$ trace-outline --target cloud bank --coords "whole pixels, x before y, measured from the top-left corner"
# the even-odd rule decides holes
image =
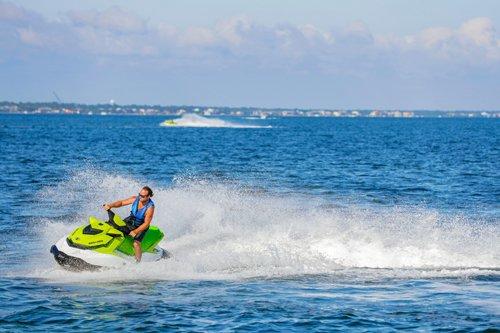
[[[147,56],[160,58],[185,57],[193,58],[210,56],[215,63],[221,57],[226,60],[251,59],[262,65],[273,65],[270,59],[285,61],[286,66],[299,66],[302,61],[309,61],[324,69],[335,65],[335,59],[353,55],[371,61],[382,55],[410,56],[416,52],[421,56],[435,59],[459,61],[469,64],[496,63],[500,61],[500,41],[492,21],[488,17],[471,18],[458,27],[430,27],[412,35],[402,36],[373,34],[363,22],[354,22],[340,31],[324,31],[311,24],[296,26],[284,23],[271,26],[258,25],[247,17],[233,17],[221,20],[212,27],[201,27],[193,26],[183,29],[179,29],[166,23],[153,24],[119,7],[112,7],[103,11],[71,11],[63,14],[58,22],[49,22],[41,16],[9,2],[0,2],[0,24],[12,35],[17,37],[18,46],[34,46],[52,51],[67,51],[69,45],[74,52],[101,55]]]
[[[403,78],[431,79],[436,76],[446,77],[476,73],[493,73],[498,76],[500,65],[500,40],[492,20],[487,17],[470,18],[457,27],[430,27],[409,35],[381,34],[372,31],[362,22],[353,22],[342,29],[322,30],[313,24],[297,25],[282,23],[271,25],[262,25],[245,16],[231,17],[222,19],[212,26],[191,26],[181,29],[165,22],[153,23],[119,7],[111,7],[103,11],[75,10],[61,14],[59,19],[50,21],[39,14],[10,2],[0,1],[0,63],[19,58],[27,60],[41,54],[70,57],[74,55],[98,66],[118,63],[125,68],[156,68],[162,70],[222,71],[240,68],[279,73],[294,73],[327,76],[339,76],[359,79],[386,75]]]

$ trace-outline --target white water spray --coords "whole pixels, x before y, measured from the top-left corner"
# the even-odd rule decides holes
[[[193,127],[216,128],[271,128],[271,126],[264,126],[244,124],[231,121],[228,121],[217,118],[209,118],[194,114],[185,114],[180,118],[171,120],[167,120],[161,123],[160,126],[171,127]]]
[[[88,170],[77,173],[70,179],[41,193],[41,206],[65,207],[73,206],[76,213],[68,220],[47,218],[43,234],[40,238],[40,256],[45,256],[34,268],[33,276],[58,279],[108,280],[145,278],[149,279],[230,278],[311,274],[328,274],[348,270],[384,269],[395,275],[440,273],[465,274],[486,270],[496,272],[500,266],[500,235],[497,224],[472,221],[463,216],[444,214],[432,210],[400,207],[388,208],[365,207],[350,204],[342,208],[328,208],[321,199],[297,197],[287,198],[254,191],[223,182],[180,180],[171,188],[154,187],[156,210],[153,222],[165,231],[166,238],[160,245],[173,253],[173,259],[151,264],[143,264],[125,269],[93,273],[76,274],[63,271],[50,257],[48,249],[55,241],[86,221],[89,214],[105,218],[105,212],[99,208],[102,203],[124,198],[136,193],[143,184],[136,180],[117,175]],[[117,212],[122,215],[128,215],[128,208],[121,208]]]

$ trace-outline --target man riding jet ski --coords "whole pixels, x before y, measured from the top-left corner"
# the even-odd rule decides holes
[[[124,233],[134,237],[134,251],[137,262],[141,262],[142,252],[140,244],[151,223],[154,214],[155,206],[151,197],[153,197],[153,192],[150,187],[144,186],[137,196],[132,196],[126,199],[103,205],[104,209],[108,210],[116,206],[116,208],[128,205],[132,205],[131,211],[130,215],[126,218],[124,220],[128,229],[123,229]]]
[[[109,220],[105,222],[99,220],[94,217],[90,217],[90,224],[77,228],[68,238],[63,238],[51,247],[51,252],[58,263],[65,268],[72,270],[94,270],[103,267],[118,267],[129,262],[138,261],[155,261],[169,257],[169,253],[156,245],[162,240],[164,234],[159,228],[150,225],[154,210],[154,204],[150,198],[153,194],[150,187],[144,186],[138,196],[103,205],[108,212]],[[119,207],[132,204],[131,215],[124,220],[110,210],[111,207]]]
[[[164,126],[174,126],[179,125],[173,120],[166,120],[164,121],[159,125]]]

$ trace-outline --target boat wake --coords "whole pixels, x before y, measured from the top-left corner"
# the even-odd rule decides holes
[[[154,223],[165,231],[165,239],[159,244],[173,254],[173,259],[164,262],[139,264],[125,269],[94,273],[70,273],[59,268],[47,251],[54,241],[68,233],[90,215],[104,216],[106,212],[100,211],[99,203],[135,192],[143,184],[133,179],[98,171],[86,170],[77,173],[66,181],[42,191],[38,208],[57,213],[59,207],[75,207],[79,213],[68,218],[46,217],[39,238],[39,253],[36,261],[30,269],[30,276],[71,281],[140,279],[183,279],[272,277],[308,274],[351,274],[355,279],[370,276],[401,277],[416,277],[488,275],[498,276],[500,267],[500,233],[496,222],[474,220],[469,217],[412,207],[367,207],[345,203],[334,206],[318,198],[284,197],[247,188],[221,181],[178,179],[172,187],[164,188],[154,185],[156,209]],[[128,208],[121,208],[117,212],[125,216]]]
[[[245,124],[223,120],[218,118],[209,118],[194,114],[185,114],[180,118],[165,121],[160,124],[160,126],[169,127],[193,127],[216,128],[271,128],[271,126],[261,126],[257,125]]]

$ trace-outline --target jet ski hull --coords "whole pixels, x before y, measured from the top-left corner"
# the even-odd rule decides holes
[[[119,268],[131,263],[135,263],[135,257],[127,256],[120,253],[113,254],[111,255],[98,253],[93,251],[83,250],[71,247],[67,243],[66,238],[61,238],[56,244],[51,247],[50,251],[53,255],[56,262],[65,269],[72,271],[94,271],[106,268]],[[170,258],[170,253],[157,245],[154,252],[143,252],[141,262],[152,262]]]
[[[94,265],[88,263],[80,258],[71,256],[59,250],[56,245],[52,245],[50,251],[54,256],[54,258],[59,265],[68,270],[73,271],[94,271],[98,270],[102,268],[102,266]]]

